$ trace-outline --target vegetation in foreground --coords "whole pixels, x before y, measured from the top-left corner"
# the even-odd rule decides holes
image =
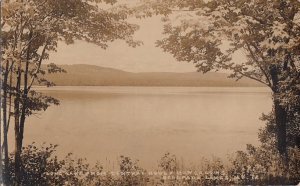
[[[237,152],[229,159],[231,163],[224,165],[220,159],[204,160],[201,167],[197,168],[181,167],[178,163],[175,156],[168,153],[163,156],[160,161],[157,170],[152,171],[148,171],[138,166],[138,163],[130,158],[121,156],[119,164],[119,171],[109,172],[105,172],[102,166],[98,164],[94,166],[89,165],[85,159],[74,159],[72,154],[68,154],[64,159],[59,159],[54,155],[57,145],[46,145],[39,147],[33,144],[23,148],[22,159],[22,164],[20,181],[20,185],[28,186],[39,185],[77,185],[81,186],[90,185],[120,186],[145,185],[241,185],[258,185],[275,184],[294,185],[299,183],[300,173],[299,169],[300,165],[300,153],[299,148],[293,148],[289,149],[289,159],[287,163],[282,161],[281,157],[277,151],[267,146],[262,146],[257,148],[251,145],[247,145],[247,150]],[[12,154],[9,161],[9,172],[7,172],[7,185],[15,185],[14,159]]]

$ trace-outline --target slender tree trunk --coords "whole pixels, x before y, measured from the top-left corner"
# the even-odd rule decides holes
[[[3,179],[3,166],[2,147],[2,135],[1,135],[3,129],[2,128],[2,121],[1,123],[2,117],[1,119],[2,115],[1,116],[2,103],[1,105],[2,101],[1,99],[2,93],[2,75],[3,71],[1,66],[2,62],[2,47],[1,49],[2,43],[2,11],[2,1],[0,1],[0,26],[1,24],[0,30],[0,175],[2,179],[0,182],[0,184],[2,184],[4,180]]]
[[[3,83],[2,87],[3,91],[2,105],[3,111],[3,145],[2,147],[4,151],[4,163],[3,176],[4,184],[7,177],[6,174],[8,171],[8,162],[9,164],[8,157],[8,131],[7,108],[8,87],[8,83],[9,69],[10,64],[7,60],[5,71],[3,74],[4,74]]]
[[[4,183],[3,182],[3,160],[2,153],[3,155],[2,150],[2,134],[1,136],[2,132],[2,125],[1,118],[2,120],[1,110],[0,112],[0,176],[1,176],[0,180],[0,184]],[[0,75],[1,76],[0,79],[0,109],[2,108],[1,101],[2,103],[1,97],[2,97],[1,93],[2,95],[2,90],[1,92],[2,86],[1,84],[2,80],[2,72],[1,72]],[[1,66],[0,68],[0,71],[3,71],[1,70]]]
[[[20,183],[21,169],[21,151],[20,140],[21,142],[20,135],[20,95],[20,91],[21,73],[21,61],[18,63],[20,63],[18,69],[17,79],[16,92],[16,96],[14,100],[14,111],[15,129],[15,173],[17,185],[21,184]]]
[[[17,72],[16,85],[16,89],[15,91],[16,95],[14,99],[14,120],[15,124],[14,128],[15,132],[15,152],[14,156],[15,160],[15,171],[16,185],[20,185],[21,183],[21,168],[22,164],[21,159],[21,153],[22,149],[21,142],[22,140],[20,134],[20,114],[21,94],[21,90],[22,70],[22,42],[24,25],[23,24],[23,15],[21,12],[20,19],[19,30],[18,35],[16,39],[17,43],[16,45],[18,49],[18,56],[19,60],[17,62]],[[23,0],[20,1],[23,3]]]
[[[22,149],[23,144],[24,130],[25,125],[26,115],[27,102],[29,89],[28,86],[28,79],[29,67],[30,57],[31,43],[29,43],[27,50],[26,57],[26,61],[24,75],[24,90],[22,96],[22,108],[20,118],[20,140],[19,144]],[[33,32],[31,31],[30,30],[29,37],[29,41],[31,40],[33,36]]]

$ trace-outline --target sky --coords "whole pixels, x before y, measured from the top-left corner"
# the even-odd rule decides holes
[[[161,48],[155,47],[155,42],[163,37],[162,33],[163,29],[163,25],[159,17],[152,17],[154,18],[142,19],[144,20],[134,19],[130,20],[130,22],[140,25],[140,30],[136,32],[134,38],[143,41],[143,45],[136,48],[129,47],[124,41],[116,41],[110,44],[108,48],[105,50],[95,45],[80,41],[79,41],[72,45],[66,45],[63,43],[59,43],[58,52],[51,54],[49,62],[52,62],[58,64],[88,64],[114,68],[132,72],[189,72],[196,71],[195,65],[185,62],[180,62],[176,61],[171,54],[164,53]]]
[[[81,41],[79,41],[72,45],[67,45],[63,43],[59,43],[58,48],[58,52],[51,54],[49,62],[57,64],[87,64],[96,65],[104,67],[109,67],[131,72],[193,72],[197,70],[191,63],[177,61],[171,54],[163,52],[162,49],[155,46],[155,42],[163,38],[163,24],[160,16],[155,16],[151,18],[143,19],[130,18],[129,22],[140,25],[140,29],[134,34],[134,39],[143,41],[143,45],[136,48],[129,47],[125,42],[119,40],[109,44],[109,47],[105,50],[98,46]],[[243,53],[239,53],[234,56],[233,60],[238,63],[245,60]],[[136,4],[136,0],[121,0],[122,3]]]

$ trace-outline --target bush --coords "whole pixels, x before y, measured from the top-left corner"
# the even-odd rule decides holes
[[[247,151],[238,151],[231,157],[229,165],[225,165],[218,157],[211,160],[203,160],[201,168],[194,169],[185,167],[180,169],[176,157],[168,153],[163,156],[160,161],[157,169],[162,173],[160,174],[151,175],[150,173],[138,166],[138,162],[133,160],[128,157],[121,156],[119,164],[119,171],[117,175],[110,172],[104,172],[103,167],[98,163],[94,166],[90,166],[85,159],[74,159],[72,154],[68,154],[64,159],[60,160],[54,154],[58,145],[44,145],[38,148],[34,143],[24,148],[23,147],[20,184],[24,186],[32,186],[39,185],[43,186],[52,185],[58,186],[66,185],[87,186],[85,185],[122,186],[159,185],[189,185],[193,186],[202,185],[276,185],[274,184],[294,185],[299,183],[300,173],[299,169],[300,165],[300,153],[299,148],[289,148],[289,160],[283,159],[276,150],[266,145],[259,147],[247,145]],[[11,154],[9,161],[9,170],[5,172],[7,176],[6,185],[16,185],[14,170],[14,165],[13,154]]]

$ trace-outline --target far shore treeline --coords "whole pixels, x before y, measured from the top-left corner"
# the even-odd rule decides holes
[[[49,80],[53,82],[58,86],[172,86],[195,87],[263,87],[265,86],[253,80],[245,78],[239,81],[233,80],[235,79],[228,78],[228,74],[224,73],[220,73],[214,72],[204,74],[196,72],[177,73],[167,72],[144,72],[136,73],[128,72],[112,68],[108,68],[92,65],[86,65],[83,64],[79,65],[60,65],[59,67],[65,69],[67,73],[51,74],[46,76]]]

